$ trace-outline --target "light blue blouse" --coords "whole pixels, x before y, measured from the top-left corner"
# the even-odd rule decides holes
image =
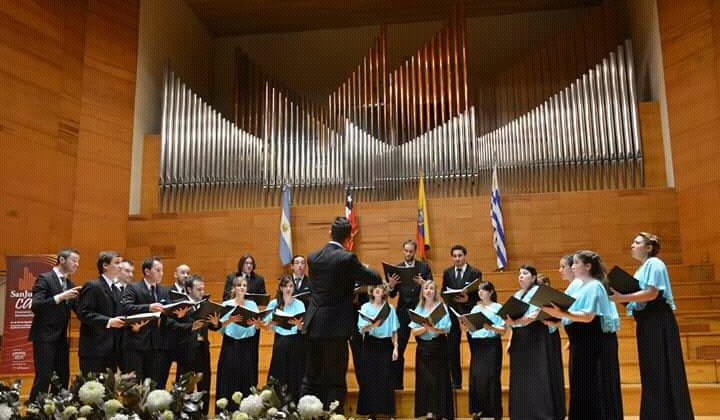
[[[606,333],[610,333],[618,331],[620,324],[619,316],[614,302],[609,299],[606,289],[599,280],[593,279],[574,288],[569,295],[576,299],[574,303],[569,307],[569,311],[589,313],[594,313],[600,320],[602,331]],[[566,318],[563,318],[563,324],[567,325],[574,322]]]
[[[523,298],[522,296],[525,290],[521,289],[515,292],[513,296],[518,299],[528,304],[529,306],[527,310],[523,316],[528,316],[540,310],[540,308],[536,306],[529,303],[531,299],[538,290],[538,286],[534,285],[527,292]],[[521,328],[527,325],[513,324],[511,328]],[[554,331],[554,328],[549,331]]]
[[[443,331],[444,335],[450,332],[451,326],[451,322],[448,309],[444,304],[440,303],[445,307],[446,313],[437,323],[435,327]],[[429,341],[440,335],[439,334],[431,331],[428,331],[418,336],[416,336],[416,340],[419,339]],[[425,316],[429,315],[432,311],[426,311],[419,303],[415,310],[419,314]],[[409,327],[413,329],[421,327],[421,325],[411,320]]]
[[[568,286],[565,291],[565,294],[572,296],[573,291],[577,288],[581,286],[583,284],[582,280],[576,278],[572,280]]]
[[[251,337],[256,334],[256,328],[254,325],[247,327],[245,327],[233,322],[226,325],[220,329],[220,332],[234,339],[242,339]],[[247,298],[243,307],[256,311],[258,311],[257,303]],[[223,302],[223,306],[227,306],[236,307],[234,299],[231,299]],[[227,320],[232,312],[231,310],[221,318],[221,321]]]
[[[291,303],[280,310],[288,314],[293,315],[303,313],[305,312],[305,306],[300,299],[293,299]],[[271,328],[276,333],[285,336],[293,335],[298,334],[297,327],[293,325],[291,329],[286,329],[276,325]],[[277,299],[271,300],[266,308],[268,310],[272,309],[274,311],[277,307]],[[264,320],[266,323],[272,319],[273,313],[269,313]]]
[[[644,290],[652,286],[663,292],[663,297],[668,305],[674,310],[676,309],[669,279],[668,271],[664,262],[656,257],[650,257],[639,267],[634,276],[639,282],[640,288]],[[638,311],[643,310],[646,306],[647,302],[629,302],[626,308],[628,315],[632,315],[633,311]]]
[[[494,302],[487,307],[482,306],[480,303],[476,304],[472,309],[470,313],[474,313],[481,312],[492,322],[494,326],[504,326],[505,324],[503,320],[496,314],[502,307],[502,305]],[[482,328],[474,332],[470,333],[471,338],[490,338],[495,337],[498,335],[495,331]]]
[[[394,332],[396,332],[399,328],[399,321],[394,307],[388,303],[390,309],[390,313],[380,326],[370,329],[369,334],[370,335],[377,338],[390,338]],[[377,315],[382,307],[376,308],[371,302],[367,302],[361,306],[360,312],[361,312],[367,316],[373,318]],[[366,320],[362,317],[358,315],[358,322],[357,324],[360,334],[365,326],[370,325],[370,322]]]

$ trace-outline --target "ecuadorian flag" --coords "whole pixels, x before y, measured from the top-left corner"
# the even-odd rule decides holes
[[[430,248],[429,222],[427,208],[424,185],[424,176],[421,172],[419,180],[418,206],[417,215],[417,235],[416,240],[418,244],[418,247],[416,255],[423,260],[426,258]]]

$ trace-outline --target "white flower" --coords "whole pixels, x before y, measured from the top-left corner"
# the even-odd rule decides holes
[[[78,412],[77,408],[74,406],[71,405],[66,407],[65,408],[63,412],[62,415],[64,418],[69,418],[72,416],[77,414]]]
[[[164,420],[173,420],[174,416],[172,412],[169,410],[165,410],[162,414],[161,419]]]
[[[340,414],[335,414],[331,415],[329,420],[346,420],[345,416]]]
[[[92,413],[93,409],[91,406],[87,405],[82,405],[84,406],[80,407],[79,414],[82,416],[86,417],[90,415]]]
[[[323,411],[323,405],[321,401],[316,397],[312,395],[305,395],[299,400],[298,405],[298,411],[303,418],[304,419],[308,419],[317,418],[321,416]]]
[[[87,420],[87,418],[85,417],[78,417],[77,420]]]
[[[29,414],[39,414],[39,409],[36,407],[28,407],[26,411]]]
[[[123,407],[122,403],[116,399],[110,399],[104,403],[104,409],[106,413],[108,416],[112,416],[114,414]]]
[[[224,410],[227,406],[228,405],[228,401],[226,398],[222,398],[216,401],[216,406],[220,409]]]
[[[249,420],[249,416],[245,413],[238,410],[232,414],[231,420]]]
[[[272,407],[268,409],[267,413],[266,413],[268,417],[272,417],[276,415],[277,413],[277,409],[274,407]]]
[[[110,420],[129,420],[129,416],[122,414],[115,414],[114,416],[110,417]]]
[[[78,396],[82,402],[89,405],[92,404],[98,404],[102,403],[104,397],[105,391],[105,387],[100,382],[94,381],[88,381],[81,386],[78,392]]]
[[[336,400],[332,402],[331,403],[329,407],[329,410],[332,412],[339,407],[339,401]]]
[[[157,389],[150,392],[147,397],[146,406],[147,410],[151,412],[158,411],[162,411],[168,408],[172,401],[172,396],[167,390]]]
[[[259,415],[262,411],[264,407],[262,397],[257,395],[250,395],[242,400],[239,407],[239,411],[246,413],[251,417],[255,417]]]
[[[233,393],[231,398],[236,404],[240,404],[241,401],[243,397],[243,395],[241,392],[237,391],[238,392]]]
[[[6,404],[0,404],[0,420],[9,420],[13,415],[14,414],[12,408],[11,408]]]
[[[44,413],[49,416],[55,411],[55,406],[53,402],[46,402],[43,408]]]
[[[272,397],[272,391],[268,389],[264,390],[263,390],[260,395],[263,401],[269,401]]]

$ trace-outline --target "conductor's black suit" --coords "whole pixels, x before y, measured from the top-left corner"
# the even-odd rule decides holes
[[[356,327],[352,301],[354,284],[377,284],[382,281],[375,272],[362,265],[355,254],[347,251],[338,242],[330,242],[307,258],[311,274],[310,286],[312,290],[311,299],[304,318],[303,333],[307,336],[306,359],[306,372],[303,382],[302,395],[313,394],[320,398],[326,406],[336,399],[340,404],[339,412],[342,412],[346,391],[346,376],[348,361],[348,339]]]

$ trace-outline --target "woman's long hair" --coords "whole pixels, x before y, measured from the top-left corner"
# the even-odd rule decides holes
[[[595,279],[599,280],[604,285],[606,289],[608,288],[607,279],[607,269],[604,264],[599,254],[589,250],[580,250],[575,253],[574,257],[579,259],[583,264],[591,264],[590,275]]]
[[[289,275],[284,275],[279,278],[277,291],[275,297],[277,305],[277,308],[282,310],[284,308],[285,304],[282,288],[288,284],[294,284],[293,277]]]
[[[421,288],[420,298],[419,303],[421,307],[425,307],[426,301],[424,295],[424,290],[427,285],[431,284],[436,287],[434,287],[435,293],[433,302],[436,303],[440,301],[440,300],[438,296],[437,288],[435,285],[433,280],[425,280]]]

